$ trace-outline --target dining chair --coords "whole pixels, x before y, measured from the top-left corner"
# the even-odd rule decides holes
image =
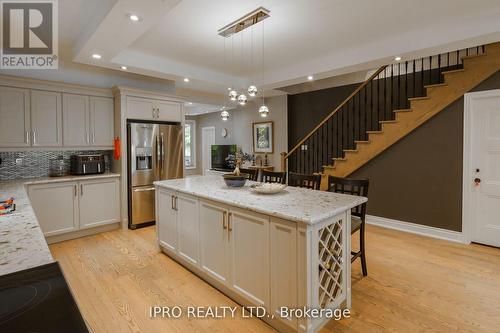
[[[286,182],[286,172],[274,172],[270,171],[262,170],[262,182],[269,183],[278,183],[285,184]]]
[[[317,174],[312,175],[290,172],[288,174],[288,185],[291,186],[311,189],[315,190],[319,190],[320,188],[321,179],[321,175]]]
[[[362,271],[364,276],[367,276],[367,268],[365,250],[365,226],[366,210],[367,202],[353,208],[351,212],[351,235],[359,231],[360,233],[359,237],[360,241],[360,250],[356,252],[351,251],[351,262],[354,262],[357,258],[361,258]],[[328,177],[328,190],[332,192],[368,197],[369,179],[356,179],[342,178],[331,176]]]
[[[258,170],[256,169],[250,169],[240,168],[240,174],[245,176],[248,180],[255,181],[257,181],[258,177]]]

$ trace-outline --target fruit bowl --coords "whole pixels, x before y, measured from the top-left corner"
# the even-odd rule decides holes
[[[247,179],[245,176],[241,175],[228,174],[224,174],[223,177],[224,181],[228,187],[243,187],[245,184],[247,180]]]

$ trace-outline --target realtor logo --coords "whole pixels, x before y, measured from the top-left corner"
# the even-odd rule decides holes
[[[58,66],[58,58],[57,53],[58,49],[57,40],[58,35],[57,14],[57,0],[48,0],[44,1],[1,1],[1,15],[2,21],[1,28],[2,48],[0,52],[1,59],[0,64],[0,68],[9,69],[56,69]]]

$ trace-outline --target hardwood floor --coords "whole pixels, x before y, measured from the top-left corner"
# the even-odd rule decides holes
[[[352,317],[338,322],[330,321],[321,332],[500,332],[500,249],[477,245],[465,245],[442,241],[373,226],[367,226],[367,241],[368,276],[363,279],[359,260],[352,264],[353,302]],[[111,332],[272,332],[272,328],[259,320],[238,317],[234,319],[175,319],[149,318],[149,306],[199,305],[208,306],[237,306],[234,302],[157,250],[154,226],[133,231],[119,230],[51,245],[51,250],[55,259],[59,261],[84,316],[96,333]],[[357,239],[353,239],[353,244],[357,244]]]

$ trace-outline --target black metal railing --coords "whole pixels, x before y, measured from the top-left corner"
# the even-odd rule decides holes
[[[395,120],[395,110],[409,109],[410,105],[410,98],[426,96],[426,86],[440,84],[444,82],[443,72],[463,68],[462,57],[467,56],[484,54],[484,46],[475,47],[413,60],[394,63],[381,67],[365,81],[343,102],[287,153],[282,153],[282,168],[290,171],[309,174],[321,172],[323,166],[332,164],[332,158],[343,158],[345,150],[356,150],[356,141],[368,141],[368,131],[380,131],[381,121]]]

